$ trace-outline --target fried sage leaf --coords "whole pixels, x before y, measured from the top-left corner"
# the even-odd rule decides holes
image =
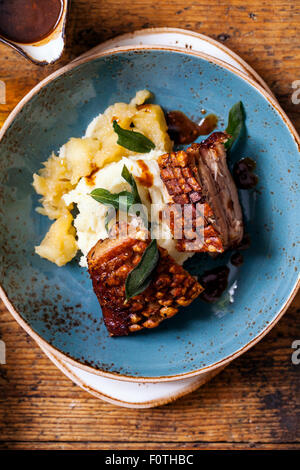
[[[103,188],[98,188],[94,190],[89,194],[97,201],[105,205],[112,206],[117,210],[122,210],[127,211],[134,203],[134,198],[132,193],[127,191],[123,191],[119,193],[111,193],[110,191]]]
[[[124,129],[119,126],[115,119],[113,122],[113,128],[115,132],[118,136],[117,144],[129,150],[139,153],[148,153],[155,148],[155,144],[149,139],[141,133],[129,130]]]
[[[139,263],[128,275],[126,279],[125,286],[125,291],[126,299],[128,300],[144,291],[149,285],[152,279],[152,276],[157,265],[159,260],[159,253],[157,245],[157,241],[153,239],[144,252],[141,259]]]
[[[114,219],[115,210],[119,210],[123,211],[128,212],[131,207],[136,204],[142,205],[142,202],[138,192],[137,186],[133,175],[129,172],[128,168],[124,164],[121,175],[125,180],[131,186],[132,192],[126,191],[122,191],[118,193],[112,193],[108,190],[103,188],[98,188],[93,190],[90,194],[96,201],[108,206],[109,206],[108,210],[105,217],[105,226],[108,233],[108,230],[110,221]],[[141,206],[141,210],[136,214],[142,218],[144,226],[147,226],[147,218]]]
[[[132,192],[134,199],[134,204],[141,204],[141,200],[139,195],[136,183],[134,178],[132,174],[131,174],[125,164],[123,167],[123,169],[121,175],[131,187],[132,188]]]
[[[240,101],[233,105],[229,112],[228,122],[227,126],[226,131],[231,137],[225,144],[225,148],[229,151],[236,140],[237,140],[241,132],[245,125],[245,113],[243,103]]]
[[[141,210],[136,213],[136,215],[141,217],[144,226],[146,227],[148,224],[148,220],[144,210],[140,196],[138,192],[137,186],[135,180],[133,176],[129,171],[125,164],[123,168],[121,175],[128,183],[131,187],[134,200],[133,204],[137,204],[141,206]]]

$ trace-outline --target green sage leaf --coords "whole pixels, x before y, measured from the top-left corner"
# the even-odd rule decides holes
[[[124,129],[119,126],[115,119],[113,122],[113,130],[117,133],[118,137],[117,144],[129,150],[139,153],[148,153],[155,148],[155,144],[149,139],[141,133],[129,130]]]
[[[139,263],[128,275],[126,279],[125,286],[125,291],[126,299],[128,300],[144,291],[149,285],[152,279],[152,276],[157,265],[159,260],[159,253],[156,239],[153,239],[144,252],[141,259]]]
[[[132,174],[131,174],[125,164],[123,167],[123,169],[121,175],[131,187],[133,196],[134,198],[134,204],[140,204],[142,203],[140,198],[135,180]]]
[[[138,192],[137,186],[133,175],[129,171],[125,164],[122,170],[122,177],[131,185],[132,192],[126,191],[122,191],[118,193],[112,193],[108,190],[103,188],[97,188],[93,190],[90,194],[96,201],[105,205],[110,206],[108,210],[105,217],[105,227],[108,233],[109,223],[112,219],[114,215],[114,211],[109,210],[112,209],[118,210],[128,212],[131,207],[136,204],[142,205],[142,202]],[[142,218],[144,226],[147,227],[148,221],[145,213],[142,206],[141,210],[136,214]]]
[[[97,201],[101,203],[107,205],[113,206],[116,210],[127,210],[134,202],[133,194],[127,191],[123,191],[119,193],[111,193],[110,191],[103,188],[98,188],[94,190],[89,194]]]
[[[103,188],[98,188],[93,190],[90,194],[96,201],[101,203],[105,205],[111,205],[117,209],[119,208],[118,195],[118,194],[111,193],[110,191]]]
[[[233,105],[229,112],[228,122],[227,126],[226,131],[231,137],[225,144],[225,148],[229,151],[236,140],[237,140],[241,132],[245,125],[245,113],[243,103],[240,101]]]

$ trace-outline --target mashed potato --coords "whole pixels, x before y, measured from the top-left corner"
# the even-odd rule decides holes
[[[161,220],[160,214],[169,197],[160,177],[159,167],[156,160],[162,154],[172,150],[172,143],[167,132],[167,127],[163,111],[158,105],[144,103],[152,95],[146,90],[140,90],[129,104],[117,103],[111,106],[91,122],[83,138],[72,138],[62,147],[58,156],[52,154],[38,173],[33,175],[33,185],[37,193],[42,196],[40,201],[42,205],[37,211],[55,221],[39,247],[35,248],[36,253],[60,266],[70,261],[79,248],[83,255],[80,262],[81,266],[87,266],[86,255],[99,239],[107,238],[108,234],[105,225],[106,206],[96,201],[89,195],[94,188],[106,188],[112,193],[131,189],[121,175],[124,164],[135,177],[142,202],[147,208],[152,225],[160,232],[153,233],[161,246],[165,247],[177,262],[182,263],[189,255],[177,251],[171,236],[168,224]],[[117,135],[113,129],[112,122],[117,119],[122,128],[129,129],[133,126],[138,131],[150,139],[156,146],[149,154],[138,154],[117,144]],[[152,180],[151,185],[145,185],[141,178],[146,169]],[[74,222],[71,212],[76,203],[78,212]]]
[[[78,249],[75,237],[76,234],[74,226],[72,224],[73,217],[70,213],[65,215],[60,216],[51,226],[40,246],[36,247],[36,253],[42,257],[50,260],[54,259],[56,264],[59,266],[66,264],[65,259],[72,259],[76,254]]]
[[[160,213],[163,209],[165,204],[170,200],[166,189],[161,179],[158,164],[156,160],[161,154],[161,152],[154,150],[147,154],[130,157],[123,157],[119,162],[109,164],[95,174],[92,182],[87,178],[82,178],[74,190],[64,196],[64,200],[68,206],[76,202],[79,212],[74,221],[78,239],[77,241],[78,247],[84,255],[79,263],[83,266],[87,266],[86,256],[91,248],[95,245],[98,240],[107,238],[108,234],[105,225],[105,217],[107,210],[107,206],[101,204],[93,199],[90,195],[91,191],[96,188],[104,188],[109,190],[114,193],[131,189],[121,175],[124,164],[135,178],[143,205],[147,208],[149,219],[151,218],[151,224],[155,227],[154,234],[160,245],[167,249],[169,253],[177,262],[182,263],[188,256],[187,254],[178,252],[175,247],[175,242],[172,238],[168,224],[163,220],[161,221]],[[153,178],[153,184],[148,188],[141,184],[139,180],[145,171],[145,167],[147,172],[151,174]]]

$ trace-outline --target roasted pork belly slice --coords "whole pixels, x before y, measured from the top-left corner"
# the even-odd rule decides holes
[[[207,196],[199,178],[198,163],[195,152],[180,151],[163,155],[159,158],[158,163],[160,167],[160,176],[166,187],[168,192],[171,197],[171,201],[164,214],[170,221],[170,228],[175,239],[177,240],[176,247],[179,251],[188,251],[218,253],[224,252],[223,241],[219,233],[214,226],[214,213],[208,202]]]
[[[188,150],[189,153],[193,154],[198,163],[198,170],[201,183],[206,195],[208,204],[210,205],[214,214],[214,220],[213,224],[216,230],[220,233],[223,240],[224,249],[238,245],[242,239],[244,230],[242,212],[238,197],[237,189],[227,165],[227,157],[224,145],[229,136],[224,132],[215,132],[204,141],[199,144],[193,144]]]
[[[88,266],[94,289],[102,309],[105,324],[111,336],[121,336],[138,331],[144,328],[153,328],[157,326],[165,319],[173,316],[177,313],[180,306],[187,306],[204,290],[196,279],[187,272],[170,257],[165,249],[159,248],[160,258],[151,282],[144,292],[126,301],[125,292],[125,282],[129,273],[140,261],[143,253],[150,242],[150,239],[142,240],[125,236],[114,239],[99,240],[95,246],[91,249],[88,255]]]
[[[171,205],[175,205],[171,212],[175,214],[170,219],[170,228],[177,241],[177,250],[182,251],[193,251],[219,253],[236,244],[242,239],[243,231],[242,214],[235,185],[227,166],[224,144],[229,137],[226,133],[216,132],[200,144],[194,144],[185,151],[162,155],[159,159],[160,173],[162,179],[172,200]],[[190,209],[190,221],[187,216],[183,220],[183,209],[187,204]]]

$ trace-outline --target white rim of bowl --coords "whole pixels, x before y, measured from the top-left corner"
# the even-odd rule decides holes
[[[38,345],[55,366],[71,380],[79,386],[83,390],[99,399],[111,404],[122,407],[136,409],[142,409],[151,408],[164,405],[172,402],[186,395],[191,393],[214,378],[217,374],[223,370],[226,366],[214,370],[206,374],[203,374],[195,377],[196,380],[182,388],[181,390],[174,392],[170,391],[168,396],[147,400],[143,402],[129,402],[120,398],[117,398],[107,393],[105,394],[94,387],[86,383],[83,378],[77,375],[75,371],[70,369],[70,364],[65,364],[67,363],[49,351],[41,344],[37,342]],[[108,378],[113,382],[117,382],[117,380]],[[155,385],[155,381],[154,383],[149,383],[149,385]],[[124,383],[123,380],[118,382]]]
[[[204,34],[193,32],[195,31],[178,28],[173,28],[163,27],[161,28],[148,28],[127,33],[120,35],[105,41],[89,50],[73,60],[73,62],[80,60],[82,58],[86,58],[95,53],[104,51],[105,50],[127,47],[127,45],[122,46],[114,45],[119,41],[133,38],[136,36],[157,35],[165,33],[175,34],[179,34],[183,36],[193,37],[209,43],[222,51],[233,59],[248,73],[250,78],[252,78],[262,85],[273,98],[276,99],[276,97],[263,79],[250,65],[228,47]],[[175,47],[184,51],[187,51],[188,49],[175,45],[174,46],[170,45],[170,47]],[[128,47],[139,47],[137,46],[129,45]]]

